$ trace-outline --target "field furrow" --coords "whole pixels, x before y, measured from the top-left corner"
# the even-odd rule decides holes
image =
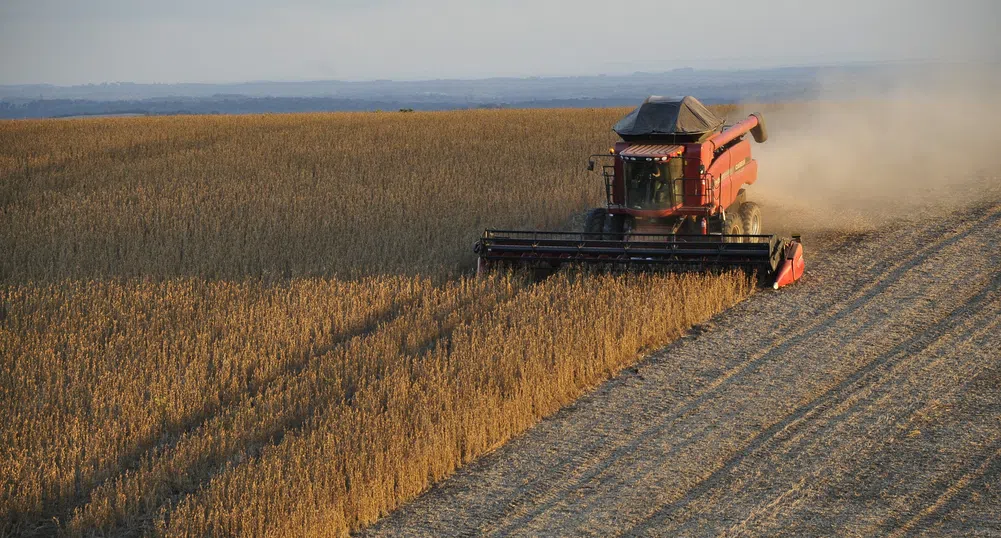
[[[861,536],[944,526],[940,516],[956,497],[974,503],[990,492],[998,423],[996,394],[984,395],[983,380],[995,377],[998,322],[1001,316],[1000,248],[1001,204],[973,206],[962,218],[931,220],[893,232],[869,234],[854,242],[830,241],[811,251],[810,276],[801,286],[775,294],[760,294],[714,321],[711,331],[699,331],[655,355],[632,373],[607,384],[503,449],[468,468],[367,531],[367,535],[392,534],[406,529],[418,535],[486,534],[499,536],[564,535],[807,535],[831,532]],[[1000,514],[993,515],[967,530],[998,528]]]

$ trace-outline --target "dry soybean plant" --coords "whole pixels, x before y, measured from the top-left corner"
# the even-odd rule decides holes
[[[531,286],[514,274],[475,279],[462,274],[472,262],[471,243],[484,226],[557,227],[600,199],[600,182],[583,174],[581,159],[611,142],[609,127],[621,109],[114,119],[0,123],[0,409],[0,534],[341,535],[373,521],[457,468],[517,434],[637,359],[642,350],[662,345],[748,295],[752,289],[744,275],[602,276],[566,273]]]

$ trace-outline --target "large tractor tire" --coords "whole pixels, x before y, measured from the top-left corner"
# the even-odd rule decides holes
[[[629,233],[632,228],[629,215],[610,215],[607,221],[605,239],[608,240],[621,241],[625,239],[625,234]]]
[[[726,218],[723,220],[722,227],[722,233],[724,236],[739,235],[745,235],[744,224],[738,211],[734,211],[726,214]],[[738,243],[744,240],[741,238],[737,238],[725,237],[723,241],[731,243]]]
[[[744,202],[739,209],[739,214],[743,224],[745,234],[752,235],[757,235],[761,234],[761,213],[760,208],[755,202]]]
[[[607,211],[603,208],[596,208],[589,210],[585,218],[583,231],[586,233],[603,233],[606,225]]]

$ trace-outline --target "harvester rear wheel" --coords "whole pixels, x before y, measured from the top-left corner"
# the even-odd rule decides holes
[[[740,216],[743,223],[744,233],[751,235],[757,235],[761,234],[761,213],[760,208],[755,202],[747,202],[742,204],[739,209]]]
[[[589,211],[585,217],[584,230],[585,233],[603,233],[607,216],[607,211],[603,208],[594,208]]]

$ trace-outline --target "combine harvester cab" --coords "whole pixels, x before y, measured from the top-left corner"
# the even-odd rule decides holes
[[[761,234],[761,213],[757,204],[747,201],[744,186],[756,182],[758,163],[752,157],[748,133],[758,143],[766,142],[767,134],[762,117],[757,113],[730,127],[694,98],[668,99],[653,96],[615,125],[614,130],[623,139],[606,155],[592,155],[587,168],[595,171],[597,158],[610,159],[601,166],[606,188],[606,206],[589,211],[582,232],[561,232],[486,230],[475,246],[479,273],[495,266],[525,266],[546,274],[567,263],[597,265],[611,268],[636,267],[699,269],[741,268],[756,272],[764,283],[777,289],[800,280],[805,268],[802,243],[797,235],[787,239]]]

